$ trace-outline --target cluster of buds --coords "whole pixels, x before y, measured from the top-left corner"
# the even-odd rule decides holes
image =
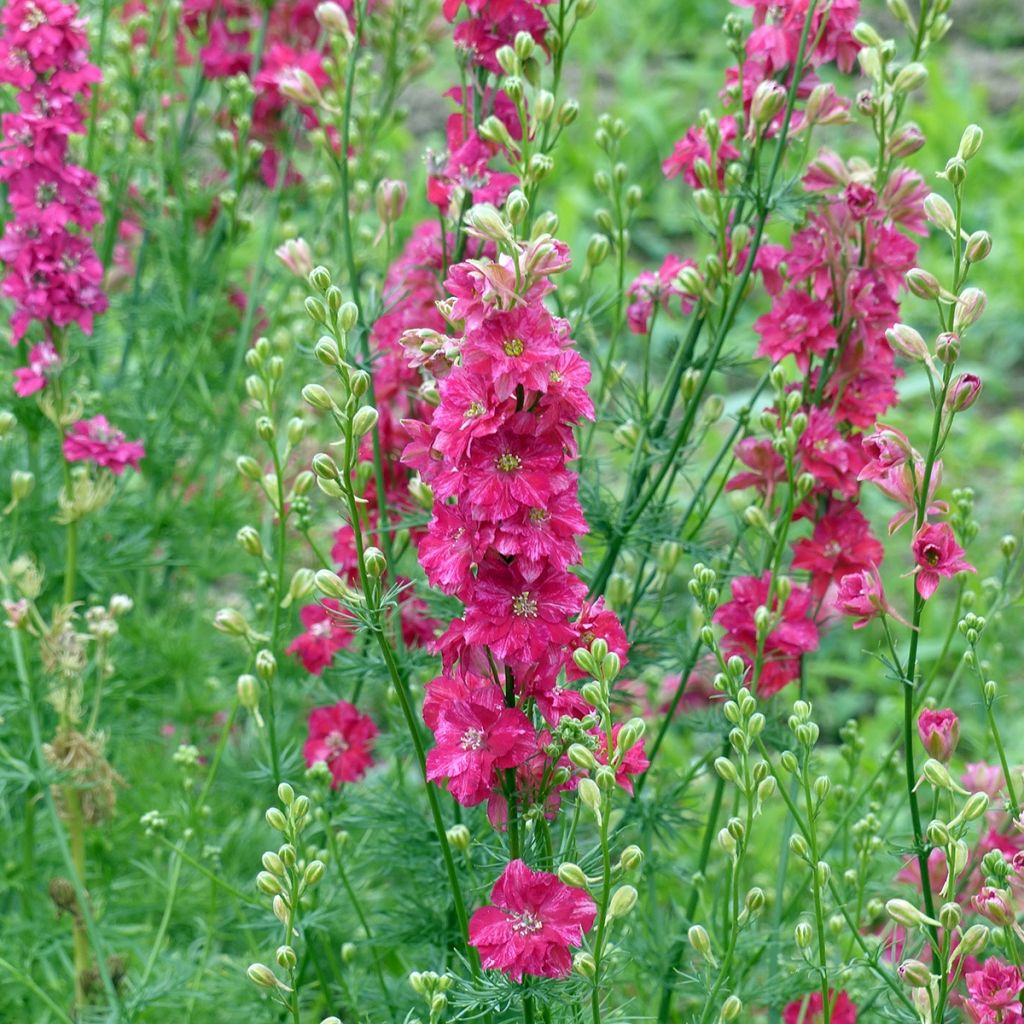
[[[414,992],[425,1000],[429,1013],[429,1024],[437,1024],[441,1020],[448,1005],[447,992],[454,980],[450,974],[438,974],[432,971],[420,972],[414,971],[409,974],[409,983]]]
[[[248,978],[260,987],[270,990],[283,1005],[289,1008],[297,1001],[296,982],[298,959],[294,944],[299,935],[298,924],[299,910],[325,873],[324,859],[316,858],[306,860],[300,857],[301,833],[311,823],[313,807],[308,797],[296,794],[288,783],[280,783],[277,793],[283,807],[273,806],[265,814],[268,825],[283,836],[284,842],[276,851],[268,850],[262,856],[263,870],[257,875],[256,886],[262,894],[271,897],[273,914],[283,927],[282,944],[276,949],[274,959],[278,967],[285,972],[288,982],[283,981],[273,969],[262,963],[253,963],[247,970]]]

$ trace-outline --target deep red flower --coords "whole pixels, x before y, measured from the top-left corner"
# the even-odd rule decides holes
[[[823,356],[838,344],[831,304],[812,297],[802,290],[789,290],[777,296],[770,311],[755,322],[754,330],[762,337],[756,353],[760,356],[766,356],[776,363],[788,355],[793,355],[799,369],[806,375],[812,355]]]
[[[524,974],[563,979],[571,973],[572,961],[569,947],[581,945],[584,932],[592,928],[597,912],[596,904],[585,891],[563,884],[555,874],[533,871],[521,860],[512,860],[491,890],[492,905],[480,908],[473,914],[469,926],[470,943],[479,951],[483,968],[503,970],[514,981],[521,981]]]

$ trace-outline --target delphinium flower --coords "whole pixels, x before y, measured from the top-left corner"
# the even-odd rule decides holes
[[[501,70],[496,58],[497,50],[504,45],[512,45],[519,32],[528,32],[538,44],[542,44],[549,24],[543,9],[554,0],[444,0],[443,13],[449,22],[456,20],[462,7],[466,7],[468,16],[459,21],[454,34],[455,44],[466,53],[469,62],[496,73]]]
[[[596,904],[586,892],[565,884],[554,874],[531,870],[522,860],[516,859],[510,862],[492,888],[490,905],[475,910],[469,925],[470,943],[479,951],[483,968],[500,969],[516,981],[521,981],[524,974],[557,978],[567,977],[571,973],[572,959],[568,948],[582,944],[582,935],[593,925],[597,912]]]
[[[919,735],[923,746],[930,756],[944,763],[948,763],[958,745],[960,734],[959,718],[950,708],[938,709],[925,708],[918,716],[917,723]]]
[[[2,293],[14,301],[10,340],[15,345],[35,321],[41,324],[48,337],[53,327],[63,328],[75,322],[87,333],[91,332],[94,317],[108,305],[102,289],[102,268],[88,236],[102,216],[93,175],[69,159],[69,138],[84,131],[82,104],[101,74],[88,60],[88,38],[76,4],[55,0],[12,0],[0,15],[0,81],[17,89],[17,110],[2,116],[3,143],[0,147],[0,181],[5,183],[11,214],[0,240],[0,262],[4,267]]]
[[[342,619],[338,602],[330,598],[324,598],[321,603],[305,606],[300,613],[300,619],[306,631],[296,637],[288,648],[286,653],[297,655],[307,671],[314,675],[319,675],[332,663],[335,653],[349,646],[353,638],[353,629]]]
[[[793,1001],[786,1006],[783,1017],[785,1024],[823,1024],[825,1019],[822,993],[817,991],[807,996]],[[829,992],[831,1024],[857,1024],[857,1007],[849,998],[845,992],[835,993]]]
[[[31,348],[28,358],[28,366],[14,370],[14,393],[20,397],[27,397],[42,390],[47,386],[50,376],[59,370],[62,362],[59,355],[51,342],[43,341]]]
[[[73,425],[65,437],[63,446],[64,456],[68,461],[87,461],[109,470],[115,475],[121,475],[128,467],[138,470],[140,461],[146,455],[142,441],[128,441],[124,433],[108,423],[104,416],[98,415],[86,420],[80,420]]]
[[[315,708],[308,717],[308,737],[303,747],[303,754],[308,767],[319,761],[326,763],[333,780],[333,789],[342,783],[359,781],[373,763],[371,748],[378,731],[370,716],[361,713],[349,702],[343,700],[331,706]]]
[[[1022,1013],[1021,992],[1024,982],[1017,967],[990,956],[979,970],[967,972],[965,977],[968,994],[965,1008],[970,1019],[978,1024],[1020,1024],[1024,1019]]]
[[[543,234],[529,242],[504,241],[497,259],[485,256],[452,266],[445,284],[451,298],[440,304],[454,334],[441,340],[427,332],[409,331],[404,340],[417,363],[428,348],[440,400],[429,422],[411,421],[405,459],[434,493],[434,515],[419,548],[421,564],[431,585],[461,600],[466,608],[437,641],[444,673],[429,685],[423,715],[437,742],[427,758],[431,779],[446,780],[453,797],[467,805],[485,801],[494,827],[514,831],[513,821],[524,816],[549,817],[557,810],[559,790],[575,783],[564,750],[555,739],[561,719],[588,719],[576,728],[591,731],[594,761],[608,762],[607,737],[593,729],[592,707],[559,678],[582,679],[572,660],[572,650],[601,641],[625,660],[627,643],[620,623],[602,601],[584,605],[585,585],[570,569],[581,560],[577,537],[585,531],[576,476],[567,466],[577,453],[572,427],[593,413],[586,389],[590,370],[573,348],[567,322],[549,312],[544,299],[554,289],[550,277],[568,263],[562,244]],[[590,898],[522,865],[513,849],[513,862],[494,890],[494,905],[475,914],[469,933],[486,967],[501,968],[517,981],[525,973],[562,977],[570,971],[569,946],[578,944],[595,911],[567,922],[545,918],[540,896],[516,895],[527,879],[537,879],[524,892],[551,893],[552,908],[569,899],[593,909]],[[615,762],[615,779],[627,790],[648,764],[639,738]],[[482,211],[480,223],[492,222],[497,211]]]

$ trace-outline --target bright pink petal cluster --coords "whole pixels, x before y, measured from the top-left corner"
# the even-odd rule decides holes
[[[503,73],[495,55],[500,46],[513,45],[518,32],[528,32],[537,44],[542,44],[549,25],[548,20],[542,8],[553,0],[444,0],[443,13],[448,22],[454,21],[465,4],[469,15],[458,24],[454,34],[455,44],[467,53],[470,62],[497,74]]]
[[[960,736],[959,718],[952,709],[925,709],[921,710],[917,721],[918,731],[923,747],[931,757],[947,764],[956,749]]]
[[[597,907],[587,892],[562,883],[555,874],[531,870],[522,860],[512,860],[491,890],[491,904],[475,911],[469,923],[469,943],[478,950],[483,968],[503,970],[515,981],[521,981],[524,974],[543,977],[564,978],[570,974],[572,965],[570,947],[581,946],[583,934],[591,928],[596,917]]]
[[[308,767],[318,762],[325,762],[332,776],[332,788],[337,788],[340,784],[359,781],[373,763],[371,748],[379,730],[369,716],[361,713],[349,702],[343,700],[330,706],[316,708],[310,713],[308,721],[308,737],[303,746],[303,755]]]
[[[1019,1024],[1024,1018],[1022,1014],[1021,992],[1024,982],[1017,968],[991,956],[979,970],[966,972],[965,978],[968,994],[966,1009],[971,1020],[979,1024]]]
[[[325,668],[330,666],[336,653],[350,645],[353,639],[353,631],[350,624],[342,617],[337,600],[326,598],[319,604],[308,605],[301,610],[300,619],[306,631],[296,637],[287,649],[286,653],[298,656],[307,671],[314,675],[320,675]]]
[[[0,238],[0,263],[4,267],[0,292],[14,302],[10,343],[17,344],[32,322],[60,327],[76,323],[87,333],[91,332],[94,316],[107,308],[102,286],[103,269],[87,235],[102,218],[94,176],[68,159],[69,138],[84,131],[82,103],[101,74],[88,60],[88,38],[76,4],[57,0],[11,0],[0,14],[0,84],[9,84],[17,90],[17,109],[1,116],[0,181],[4,184],[11,215]]]
[[[42,390],[47,386],[50,377],[59,371],[61,364],[60,356],[51,342],[44,341],[32,347],[29,353],[27,367],[14,370],[14,380],[13,391],[20,397],[27,397]]]
[[[917,564],[916,573],[916,588],[921,597],[927,600],[937,590],[941,577],[949,577],[963,571],[975,571],[974,567],[964,559],[964,550],[956,543],[952,528],[948,523],[924,524],[912,540],[912,550]]]
[[[121,475],[128,467],[137,470],[146,450],[141,441],[128,441],[124,433],[108,423],[104,416],[98,415],[90,419],[80,420],[74,424],[65,437],[63,446],[64,456],[69,461],[87,461],[109,470],[115,475]]]
[[[752,681],[761,697],[770,697],[798,676],[802,654],[818,649],[818,629],[810,615],[814,603],[811,591],[807,587],[793,586],[785,602],[780,602],[777,593],[771,593],[771,573],[767,572],[761,577],[742,576],[732,580],[732,598],[715,612],[714,621],[725,629],[723,649],[727,656],[739,655],[756,673]],[[767,607],[771,617],[771,627],[764,639],[758,657],[758,634],[755,622],[757,608]]]

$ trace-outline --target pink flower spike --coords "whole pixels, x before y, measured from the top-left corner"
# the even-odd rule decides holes
[[[940,709],[934,710],[926,708],[920,712],[917,723],[922,745],[931,757],[944,763],[948,763],[959,743],[960,731],[958,716],[950,709]]]
[[[561,882],[555,874],[532,871],[521,859],[511,861],[491,890],[492,905],[478,909],[473,915],[469,925],[469,942],[479,951],[483,968],[503,970],[513,981],[520,982],[524,974],[543,977],[562,978],[569,976],[573,964],[568,947],[581,945],[583,933],[592,928],[598,908],[588,894]]]
[[[974,567],[963,559],[964,551],[955,541],[952,529],[948,523],[923,525],[913,539],[912,548],[917,564],[916,588],[921,597],[926,600],[932,596],[937,588],[941,577],[950,577],[962,571],[976,571]]]

